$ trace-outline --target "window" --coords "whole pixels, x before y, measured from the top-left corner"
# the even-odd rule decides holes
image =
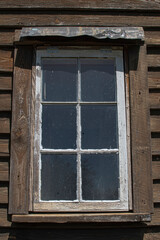
[[[54,49],[49,51],[45,50],[37,50],[37,58],[36,95],[35,144],[34,159],[38,159],[35,169],[39,169],[35,177],[35,183],[36,191],[34,207],[34,211],[45,210],[47,205],[48,211],[115,211],[128,210],[128,167],[126,135],[125,91],[124,81],[123,58],[123,54],[122,50],[103,49],[95,50],[66,50]]]
[[[120,222],[127,222],[150,221],[152,209],[151,151],[149,121],[146,52],[146,46],[143,40],[144,33],[142,28],[119,28],[61,27],[45,28],[25,28],[19,33],[23,40],[18,46],[15,42],[13,89],[11,147],[10,181],[9,210],[13,222]],[[56,185],[56,192],[48,190],[49,182],[58,182],[59,172],[63,172],[64,185],[60,180],[60,186]],[[111,190],[104,191],[110,186],[106,184],[96,192],[96,184],[100,176],[103,182],[112,183]],[[52,78],[52,69],[56,74],[53,82],[49,82]],[[97,40],[85,38],[86,36],[94,36]],[[103,174],[107,169],[111,169],[108,175]],[[110,76],[106,82],[102,76]],[[56,174],[47,174],[52,171]],[[94,192],[98,193],[93,196]]]

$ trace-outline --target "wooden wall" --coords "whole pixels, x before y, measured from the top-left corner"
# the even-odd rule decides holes
[[[0,240],[13,239],[56,239],[96,239],[105,239],[156,240],[160,239],[160,11],[160,7],[157,1],[139,1],[138,5],[133,1],[125,0],[123,6],[117,5],[117,1],[110,1],[110,5],[107,4],[108,1],[76,1],[77,5],[70,0],[64,5],[62,1],[37,1],[33,0],[29,2],[32,10],[28,9],[27,1],[15,1],[9,0],[0,2]],[[8,208],[9,163],[10,155],[10,136],[11,114],[12,84],[13,68],[14,46],[14,31],[24,26],[57,26],[62,26],[73,25],[77,26],[81,25],[86,26],[140,26],[144,27],[147,46],[148,78],[149,90],[150,123],[151,129],[152,159],[153,189],[154,211],[151,223],[141,224],[120,225],[112,224],[99,224],[63,225],[42,225],[44,226],[33,225],[11,224],[9,215],[7,214]],[[146,11],[148,9],[151,11]]]

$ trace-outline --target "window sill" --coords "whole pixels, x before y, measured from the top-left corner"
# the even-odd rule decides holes
[[[78,214],[38,214],[18,215],[12,215],[12,222],[29,223],[65,223],[82,222],[80,223],[89,222],[116,222],[147,222],[151,221],[151,216],[150,214],[146,214],[122,213],[96,213],[84,214],[80,214],[76,213]]]

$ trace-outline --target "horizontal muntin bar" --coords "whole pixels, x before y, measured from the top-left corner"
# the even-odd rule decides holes
[[[57,102],[53,101],[55,102],[49,101],[43,101],[40,103],[45,105],[49,104],[47,105],[52,104],[54,105],[59,104],[65,104],[63,105],[70,104],[83,104],[81,105],[86,104],[96,104],[94,105],[101,104],[106,104],[110,105],[113,104],[117,104],[117,102],[107,102],[109,101],[105,102],[81,102],[83,101],[79,102],[73,102],[75,101],[71,102]]]
[[[119,153],[119,149],[82,149],[78,150],[77,148],[77,150],[73,149],[41,149],[40,151],[41,153],[52,154],[60,153],[65,154],[73,154],[80,153],[84,154],[82,153],[89,154],[94,154],[101,153],[99,154],[108,153]]]

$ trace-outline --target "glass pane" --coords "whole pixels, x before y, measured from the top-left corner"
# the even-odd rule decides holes
[[[81,163],[82,169],[82,196],[83,200],[118,200],[119,196],[118,197],[119,179],[118,158],[118,154],[83,154],[82,157]]]
[[[42,63],[43,77],[43,91],[42,97],[44,101],[76,101],[76,96],[77,88],[76,90],[77,80],[77,63],[76,59],[43,59]]]
[[[46,155],[42,155],[42,159],[41,180],[41,200],[75,200],[76,198],[76,181],[77,177],[76,164],[76,155],[53,155],[50,154]]]
[[[81,85],[82,91],[81,95],[82,101],[115,101],[116,99],[116,88],[115,73],[114,60],[108,59],[86,59],[82,60],[81,61]]]
[[[118,146],[118,142],[117,121],[117,106],[115,105],[83,105],[81,108],[81,112],[82,120],[81,118],[82,128],[82,148],[85,149],[91,149],[112,148],[117,148]]]
[[[42,144],[43,148],[60,149],[66,149],[72,148],[70,149],[76,148],[76,106],[68,105],[43,105],[42,118]]]

